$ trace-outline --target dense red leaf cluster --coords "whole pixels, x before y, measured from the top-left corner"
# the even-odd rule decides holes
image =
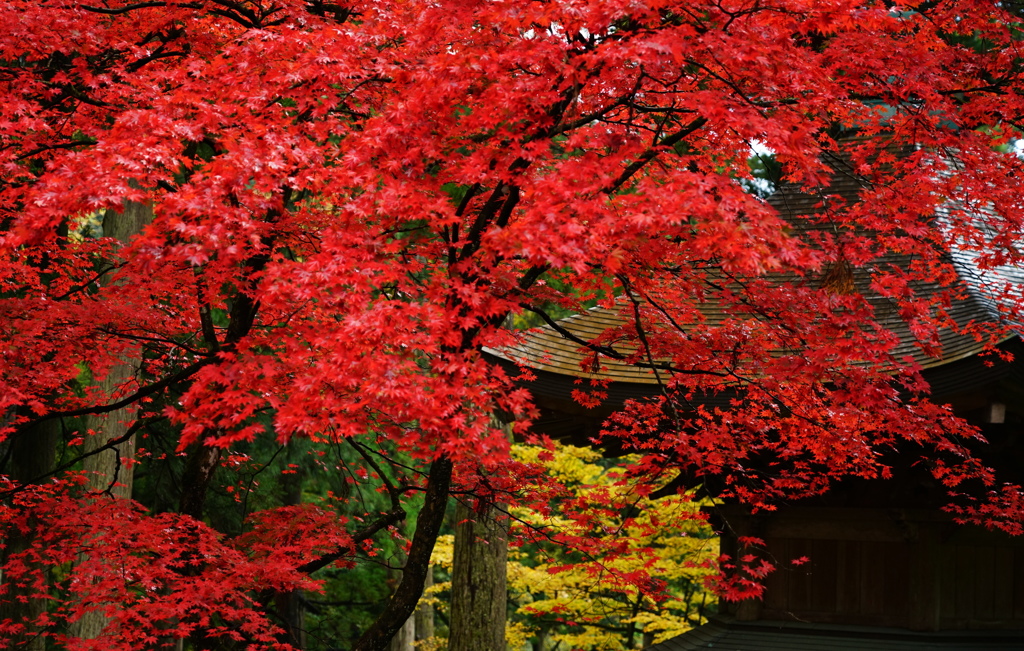
[[[204,635],[275,645],[281,629],[259,608],[259,594],[274,590],[317,589],[317,584],[297,569],[307,559],[352,543],[335,519],[313,509],[286,508],[263,513],[250,533],[228,541],[196,519],[171,513],[149,514],[132,502],[82,494],[76,487],[80,476],[21,492],[0,511],[0,524],[9,535],[31,536],[32,546],[5,556],[6,589],[45,600],[50,607],[36,623],[6,619],[0,626],[0,636],[17,638],[29,626],[44,624],[44,630],[60,631],[90,611],[100,609],[109,619],[110,634],[94,639],[77,639],[55,632],[54,640],[70,649],[92,650],[140,649],[199,631]],[[11,482],[3,482],[5,492],[13,489]]]
[[[894,353],[899,340],[877,323],[875,295],[887,298],[927,355],[940,355],[939,334],[951,330],[994,343],[1007,335],[1020,293],[1012,285],[991,290],[1003,321],[958,323],[947,309],[966,295],[946,256],[952,245],[970,253],[979,272],[1021,264],[1024,169],[1011,149],[1022,117],[1018,19],[995,1],[949,0],[907,6],[849,0],[472,2],[269,0],[171,2],[3,0],[0,45],[0,435],[11,445],[45,421],[131,408],[140,425],[168,416],[189,458],[256,438],[383,441],[424,473],[408,491],[444,495],[452,488],[529,502],[549,500],[535,472],[508,462],[508,439],[491,414],[513,419],[516,436],[528,436],[535,411],[527,388],[480,352],[513,347],[523,334],[506,327],[511,314],[601,305],[622,311],[628,324],[590,343],[589,367],[597,368],[608,345],[658,369],[665,391],[658,401],[631,404],[608,424],[608,433],[645,455],[630,479],[649,494],[679,470],[723,479],[723,494],[755,505],[822,492],[839,477],[886,477],[881,451],[905,445],[925,456],[936,477],[955,489],[971,478],[985,488],[964,514],[1020,531],[1020,490],[1004,486],[961,445],[975,432],[946,408],[930,403],[916,363]],[[36,566],[71,568],[50,592],[64,601],[52,617],[72,618],[95,599],[110,604],[111,648],[202,630],[271,644],[273,628],[260,613],[260,593],[309,586],[303,572],[349,556],[373,534],[304,508],[263,514],[245,537],[225,540],[187,515],[155,514],[73,490],[74,481],[47,478],[27,489],[22,478],[9,486],[0,523],[34,543],[8,559],[3,572],[41,592]],[[757,143],[772,148],[791,186],[822,193],[814,229],[801,230],[749,190],[746,158]],[[153,222],[124,248],[96,230],[99,218],[114,219],[129,201],[152,207]],[[839,149],[851,172],[864,181],[858,203],[844,204],[825,195]],[[139,370],[110,396],[80,377],[100,378],[123,359],[139,359]],[[866,270],[872,279],[866,293],[821,281],[836,266]],[[604,504],[578,504],[578,517],[599,517]],[[728,317],[710,326],[703,315],[712,303]],[[702,396],[734,395],[727,406],[707,406]],[[940,289],[922,296],[914,289],[927,281]]]

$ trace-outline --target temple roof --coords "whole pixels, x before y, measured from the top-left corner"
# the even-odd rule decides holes
[[[652,370],[603,355],[599,359],[599,366],[583,369],[582,365],[588,353],[580,344],[565,337],[549,325],[527,332],[516,347],[499,351],[487,350],[494,356],[547,373],[568,378],[598,379],[633,385],[658,385],[658,379]],[[890,265],[906,269],[911,261],[911,256],[891,253],[866,266],[849,268],[853,288],[872,303],[878,323],[897,336],[900,342],[894,352],[896,358],[910,357],[925,371],[971,357],[983,351],[988,344],[971,335],[955,332],[945,327],[939,334],[938,354],[929,354],[919,343],[908,324],[891,302],[876,295],[870,289],[874,268]],[[948,313],[961,326],[971,322],[998,322],[1005,317],[1004,293],[1008,283],[1018,286],[1024,283],[1024,270],[1005,266],[982,271],[978,262],[978,255],[955,245],[945,255],[957,272],[964,298],[948,307]],[[786,186],[767,200],[793,227],[797,233],[826,228],[805,218],[821,211],[822,196],[838,197],[848,205],[859,202],[861,192],[870,184],[856,176],[842,160],[838,158],[830,162],[836,172],[828,188],[820,193],[808,193]],[[622,308],[597,307],[559,321],[558,325],[582,340],[591,341],[608,329],[623,325],[632,317],[622,315],[632,307],[627,301],[620,301]],[[720,325],[731,315],[720,305],[709,300],[699,305],[704,329]],[[916,283],[913,288],[919,298],[928,298],[950,289],[935,283]],[[632,350],[616,349],[627,356]],[[950,217],[939,214],[939,222]]]

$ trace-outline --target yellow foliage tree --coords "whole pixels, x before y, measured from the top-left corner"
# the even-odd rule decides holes
[[[652,500],[634,491],[633,484],[620,468],[624,460],[608,460],[592,449],[557,444],[549,450],[534,446],[515,446],[517,460],[541,465],[570,492],[552,499],[547,509],[513,509],[513,532],[530,541],[509,552],[510,620],[507,627],[509,651],[615,651],[638,648],[677,635],[705,621],[714,603],[705,586],[705,578],[713,574],[713,564],[718,558],[718,543],[692,498],[683,494]],[[451,569],[451,539],[440,539],[432,561],[440,567]],[[606,504],[599,517],[582,517],[573,511],[576,504]],[[566,547],[564,540],[590,540],[593,545]],[[443,582],[434,586],[433,595],[442,595],[447,588]],[[615,551],[606,555],[594,554],[603,549]]]

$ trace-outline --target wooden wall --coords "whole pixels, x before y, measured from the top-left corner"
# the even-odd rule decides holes
[[[741,516],[723,536],[723,552],[732,554],[759,553],[778,568],[766,579],[764,601],[751,600],[732,609],[740,620],[778,620],[909,628],[915,630],[1024,629],[1024,540],[978,529],[955,526],[938,513],[857,509],[793,509],[765,516]],[[755,535],[766,541],[765,549],[736,548],[736,535]],[[793,565],[792,559],[809,558],[805,564]]]

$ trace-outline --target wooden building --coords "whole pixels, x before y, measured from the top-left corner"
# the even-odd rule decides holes
[[[784,505],[776,511],[753,514],[739,505],[725,505],[712,515],[722,537],[724,554],[763,553],[778,569],[768,576],[763,599],[723,605],[723,612],[709,624],[651,648],[660,651],[678,651],[711,648],[721,651],[824,650],[1024,649],[1024,540],[977,527],[957,525],[941,508],[948,496],[912,455],[888,459],[895,476],[887,481],[845,480],[823,497]],[[1024,343],[1014,336],[1000,345],[1017,356],[1014,363],[979,357],[984,347],[972,337],[943,332],[939,356],[924,356],[901,317],[879,300],[875,308],[878,320],[901,338],[903,353],[913,356],[922,368],[935,402],[951,404],[955,412],[981,428],[988,443],[974,451],[1005,480],[1024,484]],[[543,415],[538,426],[550,436],[583,444],[596,434],[604,418],[628,399],[656,395],[660,388],[649,370],[602,358],[600,371],[582,371],[580,345],[548,326],[532,333],[519,347],[494,355],[532,368],[536,379],[528,384]],[[958,322],[999,318],[990,286],[1023,280],[1015,269],[1000,269],[980,274],[970,254],[951,250],[950,255],[968,296],[952,310]],[[558,326],[579,339],[591,340],[623,319],[616,311],[598,308],[560,321]],[[585,409],[570,398],[577,377],[608,379],[607,398],[600,407]],[[820,198],[785,190],[771,200],[797,224],[819,204]],[[838,162],[829,192],[856,202],[861,182]],[[764,549],[737,549],[738,536],[756,536],[767,543]],[[853,283],[864,292],[869,281],[867,271],[854,270]],[[724,317],[711,304],[703,310],[708,324]],[[708,400],[725,406],[730,396],[720,394]],[[805,556],[810,561],[797,567],[788,561]],[[938,289],[922,284],[914,289],[926,293]]]

